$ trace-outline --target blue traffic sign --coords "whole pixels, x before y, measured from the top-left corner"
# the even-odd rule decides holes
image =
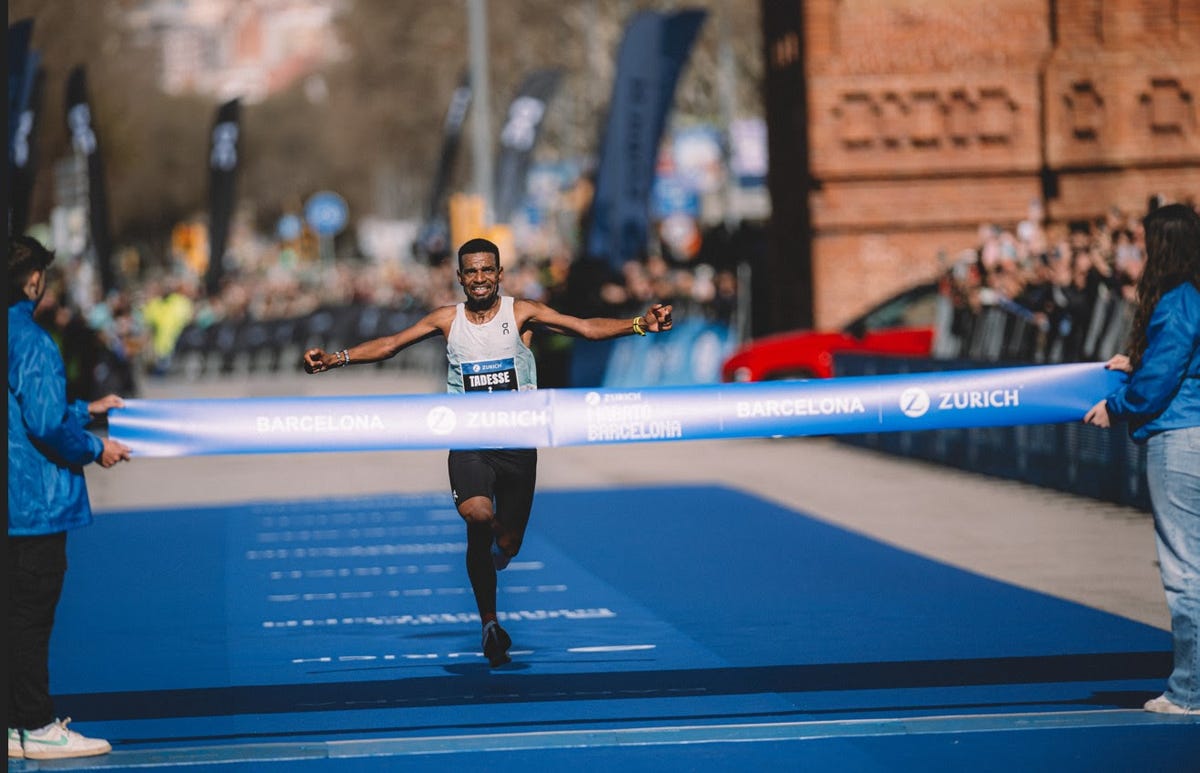
[[[277,226],[277,233],[280,239],[287,241],[292,241],[299,238],[302,233],[303,224],[301,220],[297,215],[288,213],[282,216],[279,220]]]
[[[335,235],[345,228],[348,220],[348,207],[344,199],[339,195],[331,191],[322,191],[312,195],[306,203],[304,214],[308,223],[319,236],[331,236]]]

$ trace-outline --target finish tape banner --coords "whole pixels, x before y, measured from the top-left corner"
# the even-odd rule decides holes
[[[124,408],[110,411],[109,434],[142,458],[204,455],[439,449],[520,448],[664,441],[822,435],[1078,422],[1089,408],[1121,384],[1126,376],[1099,363],[1076,364],[843,378],[825,380],[624,389],[554,389],[474,394],[172,400],[127,400]]]

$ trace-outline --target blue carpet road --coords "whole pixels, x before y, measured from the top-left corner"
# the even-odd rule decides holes
[[[514,641],[511,665],[490,672],[479,651],[479,627],[463,564],[464,530],[447,494],[256,503],[225,507],[107,513],[69,540],[71,566],[53,642],[52,673],[59,714],[75,716],[79,730],[113,740],[114,753],[80,765],[116,770],[188,764],[192,770],[258,770],[273,762],[299,771],[449,770],[482,763],[492,770],[691,770],[762,769],[919,770],[936,761],[943,769],[1185,770],[1200,757],[1200,725],[1195,718],[1158,718],[1133,709],[1160,691],[1171,661],[1169,634],[1149,626],[949,567],[729,488],[695,486],[540,492],[523,551],[501,575],[500,614]],[[10,770],[54,769],[54,763],[10,763]]]

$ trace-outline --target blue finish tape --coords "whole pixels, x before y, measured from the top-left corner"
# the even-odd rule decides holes
[[[125,408],[110,411],[109,436],[130,446],[137,457],[165,457],[197,455],[397,450],[545,447],[635,442],[817,435],[1056,423],[1080,420],[1089,408],[1118,386],[1126,376],[1096,363],[1074,364],[780,382],[629,389],[555,389],[472,394],[177,400],[127,400]]]

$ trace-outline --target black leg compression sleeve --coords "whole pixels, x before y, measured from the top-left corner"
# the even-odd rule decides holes
[[[466,568],[474,593],[479,614],[496,613],[497,581],[497,574],[492,561],[490,551],[493,535],[491,524],[483,524],[467,523],[467,534]]]

